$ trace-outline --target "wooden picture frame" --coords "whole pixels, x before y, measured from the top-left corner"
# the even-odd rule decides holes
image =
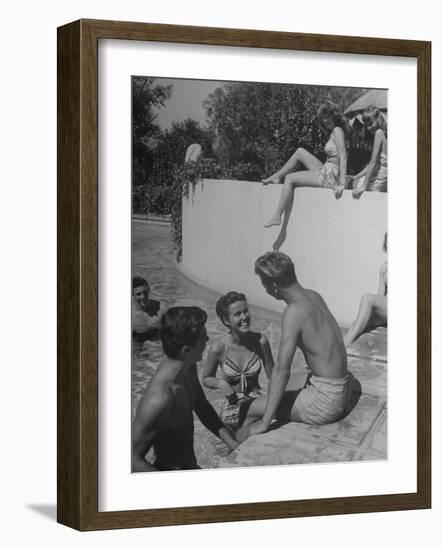
[[[431,378],[430,368],[431,318],[430,219],[431,184],[431,46],[430,42],[341,36],[321,35],[92,20],[80,20],[58,28],[58,387],[58,522],[80,530],[91,530],[247,520],[429,508],[431,504]],[[417,98],[418,212],[418,292],[417,463],[417,492],[412,493],[207,506],[108,512],[98,512],[98,186],[98,43],[100,39],[131,40],[321,52],[411,57],[417,60],[418,82]]]

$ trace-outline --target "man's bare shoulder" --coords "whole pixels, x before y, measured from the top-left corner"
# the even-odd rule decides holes
[[[168,409],[173,399],[173,395],[171,385],[164,376],[157,372],[150,381],[140,401],[137,411],[137,417],[140,418],[153,415],[158,414]]]
[[[316,306],[320,306],[321,308],[326,307],[327,307],[325,300],[323,298],[320,293],[312,289],[305,289],[305,293],[307,298],[307,302],[309,303],[311,308],[313,308]]]
[[[166,313],[169,308],[170,307],[168,303],[164,301],[160,302],[158,314],[160,317]]]
[[[311,304],[308,303],[308,300],[303,299],[288,305],[284,311],[282,318],[282,322],[285,326],[286,324],[293,325],[302,324],[302,323],[310,313],[311,309]]]

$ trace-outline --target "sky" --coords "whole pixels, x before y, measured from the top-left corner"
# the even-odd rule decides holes
[[[163,131],[171,127],[173,122],[182,121],[188,118],[192,118],[204,124],[205,118],[205,113],[202,104],[203,100],[222,83],[218,81],[213,81],[180,79],[156,78],[156,83],[164,85],[173,84],[173,90],[172,95],[164,107],[158,110],[158,115],[157,122]]]

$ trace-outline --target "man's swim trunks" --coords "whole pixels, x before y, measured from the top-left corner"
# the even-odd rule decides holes
[[[306,383],[296,398],[291,411],[291,420],[303,422],[309,424],[326,424],[334,422],[340,419],[344,414],[351,398],[351,374],[347,373],[346,377],[340,378],[333,378],[321,377],[310,374],[307,379]]]

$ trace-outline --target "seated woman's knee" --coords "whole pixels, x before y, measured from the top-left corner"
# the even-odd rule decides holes
[[[374,300],[373,301],[374,295],[369,293],[365,293],[362,297],[361,300],[361,304],[364,306],[368,307],[372,307]]]

